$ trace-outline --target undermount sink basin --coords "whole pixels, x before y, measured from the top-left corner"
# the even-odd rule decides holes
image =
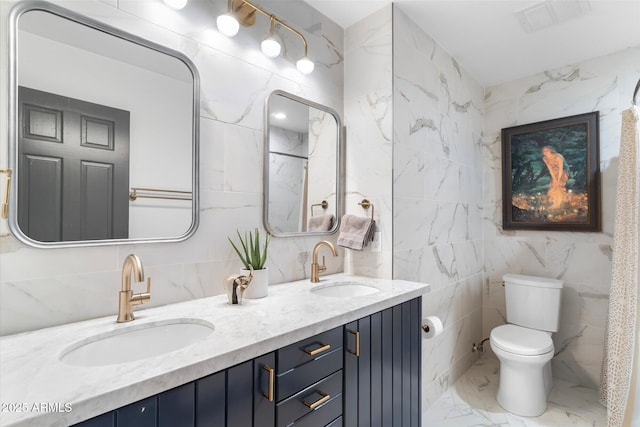
[[[317,286],[312,288],[311,292],[319,295],[335,297],[352,297],[368,295],[376,293],[380,291],[379,288],[358,282],[348,281],[343,282],[334,282]]]
[[[173,319],[147,324],[136,324],[116,330],[93,336],[75,343],[64,350],[60,356],[60,360],[65,363],[78,366],[102,366],[130,362],[164,354],[177,350],[204,339],[214,331],[214,327],[211,323],[197,319]]]

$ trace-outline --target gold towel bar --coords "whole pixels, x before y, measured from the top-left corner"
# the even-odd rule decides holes
[[[313,208],[318,206],[322,207],[323,211],[327,209],[329,205],[327,201],[325,200],[324,199],[321,203],[313,204],[312,204],[310,208],[311,210],[311,215],[314,216],[313,213]]]
[[[132,187],[129,196],[130,201],[134,201],[139,198],[149,198],[169,200],[192,200],[192,192],[189,191],[171,190],[158,189],[150,188]],[[165,193],[188,194],[190,197],[170,196],[164,196],[149,194],[138,194],[138,191],[156,193]]]
[[[366,209],[370,209],[368,208],[371,207],[371,218],[372,222],[374,219],[374,205],[367,199],[363,199],[362,201],[358,203],[362,208]]]
[[[9,204],[10,188],[11,184],[12,170],[9,168],[5,169],[0,169],[0,173],[3,173],[7,175],[6,179],[5,194],[4,199],[1,206],[1,217],[5,220],[8,216]]]

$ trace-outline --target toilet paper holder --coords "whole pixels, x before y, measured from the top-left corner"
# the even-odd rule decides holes
[[[442,333],[444,328],[441,320],[436,316],[427,316],[422,319],[421,326],[422,330],[425,334],[425,338],[429,338],[428,339],[436,337]]]

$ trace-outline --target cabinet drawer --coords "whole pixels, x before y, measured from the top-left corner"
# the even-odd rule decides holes
[[[341,416],[336,419],[332,421],[324,427],[342,427],[343,425],[343,417]]]
[[[278,368],[277,373],[280,374],[294,368],[299,365],[314,359],[332,350],[342,347],[343,338],[342,337],[342,327],[338,327],[309,338],[290,345],[278,350]]]
[[[342,371],[338,371],[328,377],[321,380],[278,404],[277,415],[277,427],[283,427],[292,425],[299,426],[323,426],[330,423],[342,414]]]
[[[277,376],[276,401],[280,401],[287,398],[301,390],[335,372],[342,369],[343,365],[343,354],[342,347],[329,349],[331,350],[309,361],[287,371]]]
[[[321,409],[311,412],[290,424],[286,425],[289,427],[312,427],[325,426],[342,427],[341,420],[339,423],[335,422],[335,417],[342,412],[342,397],[337,397],[329,401]]]

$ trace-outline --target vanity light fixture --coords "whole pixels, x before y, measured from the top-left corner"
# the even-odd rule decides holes
[[[184,8],[188,2],[188,0],[163,0],[164,4],[169,7],[176,10],[180,10]]]
[[[224,35],[228,37],[234,37],[238,33],[240,24],[236,18],[233,13],[232,6],[233,0],[228,0],[228,7],[227,11],[218,16],[216,22],[217,27],[220,32]]]
[[[308,45],[306,39],[301,33],[278,18],[260,7],[253,4],[247,0],[228,0],[228,7],[226,12],[218,16],[216,22],[219,31],[226,36],[231,37],[235,36],[239,29],[239,25],[250,26],[254,24],[256,11],[270,18],[270,30],[268,36],[261,42],[261,49],[265,56],[272,58],[279,56],[282,49],[282,44],[274,31],[276,23],[292,32],[302,40],[304,51],[303,56],[297,61],[296,66],[299,72],[306,74],[310,74],[314,69],[314,64],[308,56]]]
[[[218,16],[216,22],[218,30],[224,35],[228,37],[233,37],[238,33],[239,29],[239,24],[235,17],[229,12],[227,12]]]
[[[266,56],[270,58],[274,58],[279,56],[281,52],[281,44],[278,36],[274,33],[275,21],[274,15],[269,18],[271,19],[269,35],[262,41],[261,46],[262,51]]]
[[[304,74],[309,74],[313,72],[314,68],[314,64],[305,53],[305,56],[298,60],[296,64],[298,71]]]

